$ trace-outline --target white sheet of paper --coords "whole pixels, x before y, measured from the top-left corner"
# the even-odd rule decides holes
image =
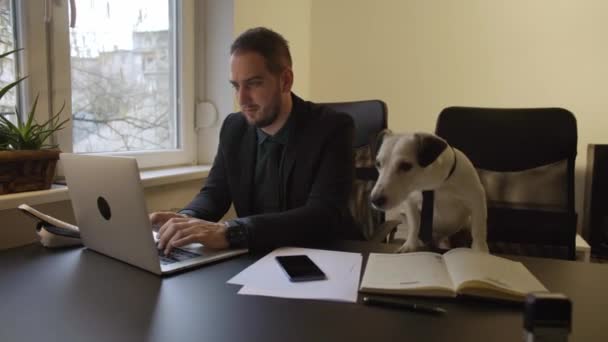
[[[358,286],[360,276],[362,257],[360,253],[341,252],[313,249],[289,247],[284,247],[271,252],[244,270],[227,282],[233,284],[244,285],[238,293],[248,295],[260,295],[285,298],[316,299],[356,302]],[[297,255],[305,254],[319,266],[327,276],[327,280],[303,282],[290,282],[274,257],[281,255]]]

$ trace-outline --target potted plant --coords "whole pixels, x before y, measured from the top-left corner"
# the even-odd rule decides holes
[[[0,114],[0,194],[46,189],[50,188],[54,177],[56,164],[60,153],[56,145],[51,145],[46,142],[53,133],[63,128],[68,119],[61,122],[59,116],[63,108],[44,123],[38,124],[34,118],[38,97],[37,95],[26,118],[22,118],[16,111],[17,123],[14,123]],[[0,99],[10,90],[22,82],[27,77],[23,77],[0,88]],[[16,49],[0,55],[1,59],[21,49]]]

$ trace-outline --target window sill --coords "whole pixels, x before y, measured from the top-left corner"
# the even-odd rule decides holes
[[[145,188],[177,183],[186,181],[206,178],[210,170],[211,166],[207,165],[197,165],[195,166],[183,166],[151,170],[146,170],[141,172],[142,185]],[[0,195],[0,210],[10,209],[15,208],[21,204],[26,203],[30,205],[35,205],[69,200],[68,188],[64,185],[59,185],[53,184],[50,190],[33,191],[4,195]]]

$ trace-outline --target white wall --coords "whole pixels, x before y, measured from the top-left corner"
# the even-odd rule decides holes
[[[199,65],[204,65],[204,68],[197,68],[197,102],[209,102],[215,107],[217,116],[214,124],[206,128],[201,128],[198,132],[198,164],[211,164],[216,152],[216,147],[219,141],[219,130],[224,119],[229,113],[234,112],[233,99],[233,93],[228,81],[229,75],[229,49],[233,36],[233,2],[222,0],[205,0],[196,2],[198,32],[205,33],[196,37],[196,60]],[[198,117],[200,119],[210,119]]]
[[[583,142],[608,140],[597,120],[608,102],[604,89],[608,84],[608,46],[605,42],[605,33],[608,29],[608,1],[513,0],[509,1],[489,0],[427,1],[421,0],[399,1],[380,0],[375,2],[363,1],[332,0],[314,2],[312,8],[312,77],[311,97],[320,100],[379,97],[389,104],[391,126],[397,129],[416,129],[433,130],[437,113],[444,107],[457,104],[487,106],[563,106],[577,114]]]
[[[197,37],[197,63],[204,63],[205,68],[198,71],[197,100],[210,102],[216,107],[218,116],[216,122],[210,127],[200,129],[198,133],[198,160],[199,164],[212,163],[216,150],[207,146],[217,146],[221,124],[229,113],[236,111],[232,89],[229,85],[229,49],[234,37],[249,28],[263,26],[270,28],[284,35],[289,42],[293,60],[295,77],[293,90],[301,97],[308,98],[310,91],[310,22],[311,0],[258,0],[254,1],[244,0],[227,1],[222,0],[197,1],[197,18],[204,18],[196,22],[203,27],[204,36]]]
[[[271,27],[284,35],[290,42],[295,59],[296,91],[304,97],[318,102],[378,98],[388,103],[390,128],[397,131],[433,131],[438,113],[445,107],[454,105],[498,107],[565,107],[577,116],[579,140],[576,185],[577,210],[582,221],[582,212],[587,143],[608,143],[608,116],[603,115],[608,102],[605,91],[608,87],[608,48],[604,34],[608,31],[608,2],[601,0],[574,1],[570,0],[406,0],[327,0],[289,1],[269,0],[257,1],[235,0],[234,11],[235,35],[247,28],[260,25]]]
[[[312,52],[310,27],[311,19],[311,0],[234,0],[234,27],[235,37],[242,32],[252,27],[263,26],[271,29],[281,34],[288,40],[292,57],[294,73],[294,92],[304,99],[308,99],[310,95],[310,80],[311,72],[310,57]]]
[[[608,84],[608,45],[604,36],[608,29],[608,2],[601,0],[574,1],[570,0],[383,0],[373,1],[361,0],[257,1],[235,0],[234,17],[235,34],[249,27],[263,25],[275,29],[288,39],[294,51],[296,78],[309,81],[305,84],[296,82],[296,91],[315,102],[378,98],[387,102],[389,110],[389,126],[396,131],[433,131],[438,113],[445,107],[454,105],[498,107],[565,107],[577,116],[579,139],[576,187],[577,208],[581,220],[587,143],[608,143],[608,118],[603,111],[608,107],[608,98],[605,94]]]
[[[604,114],[608,106],[608,45],[605,40],[608,29],[608,2],[601,0],[574,1],[570,0],[444,0],[375,1],[353,0],[320,0],[312,2],[311,85],[311,99],[319,101],[327,101],[378,98],[387,102],[389,110],[389,126],[396,131],[433,131],[437,115],[445,107],[453,105],[500,107],[540,107],[555,106],[567,108],[577,116],[579,134],[577,190],[577,208],[581,216],[584,168],[586,164],[586,147],[588,143],[608,143],[608,117]]]

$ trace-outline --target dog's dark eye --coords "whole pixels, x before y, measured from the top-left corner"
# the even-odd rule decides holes
[[[412,168],[412,164],[408,162],[400,162],[398,166],[399,171],[403,172],[407,172],[408,171]]]
[[[378,161],[375,162],[375,167],[379,169],[381,167],[381,163]]]

